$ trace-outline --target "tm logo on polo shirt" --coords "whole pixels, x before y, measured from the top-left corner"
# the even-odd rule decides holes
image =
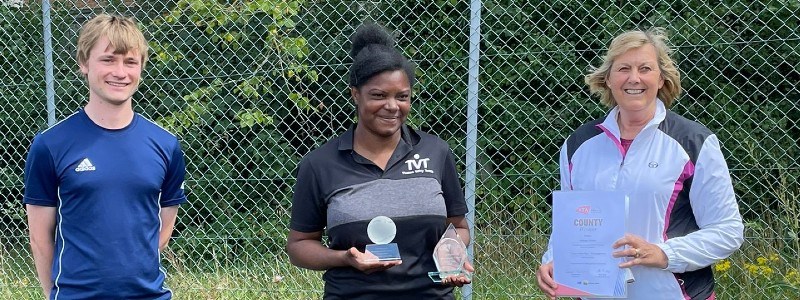
[[[88,158],[84,158],[81,162],[75,169],[76,172],[92,171],[96,170],[96,168],[91,162]]]
[[[407,175],[417,173],[434,173],[434,171],[428,169],[428,163],[430,160],[430,158],[424,158],[420,159],[420,154],[414,154],[413,159],[407,160],[405,162],[409,171],[404,171],[401,173]]]

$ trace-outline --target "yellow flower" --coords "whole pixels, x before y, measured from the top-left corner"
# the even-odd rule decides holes
[[[763,257],[761,257],[761,256],[757,258],[757,264],[763,266],[767,264],[768,260],[767,258]]]
[[[791,269],[785,276],[785,281],[791,285],[793,285],[800,286],[800,272],[796,269]]]
[[[716,272],[724,272],[730,269],[731,265],[730,261],[726,260],[722,260],[716,263],[714,268]]]
[[[770,254],[769,258],[770,262],[778,262],[779,258],[780,258],[777,254],[773,253],[774,254]]]
[[[752,277],[754,277],[758,275],[759,273],[759,267],[756,265],[745,263],[744,267],[750,275]]]
[[[767,278],[771,278],[774,273],[774,270],[768,266],[761,266],[760,271],[761,275],[762,275]]]
[[[751,277],[757,277],[770,278],[775,272],[771,267],[767,266],[761,266],[753,264],[745,263],[745,268]]]

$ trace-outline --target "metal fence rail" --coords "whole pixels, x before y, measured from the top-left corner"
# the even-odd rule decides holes
[[[290,266],[284,248],[295,166],[303,155],[351,125],[356,112],[347,99],[348,37],[362,21],[377,21],[394,31],[398,46],[416,63],[418,79],[409,124],[447,140],[455,152],[473,204],[475,283],[461,293],[463,298],[497,299],[541,298],[534,275],[550,230],[550,209],[545,196],[558,187],[557,158],[559,145],[579,124],[602,116],[605,110],[581,83],[589,67],[599,65],[605,46],[622,30],[660,26],[668,30],[685,91],[672,110],[706,125],[720,137],[746,224],[746,243],[734,256],[715,265],[719,299],[800,299],[800,170],[798,140],[800,136],[800,2],[796,0],[724,1],[669,1],[596,3],[589,1],[314,1],[260,0],[60,1],[41,2],[0,0],[0,195],[4,198],[0,210],[0,299],[34,299],[40,296],[28,245],[22,196],[24,159],[33,134],[83,106],[87,94],[74,57],[77,32],[83,22],[100,11],[136,17],[149,40],[151,54],[133,107],[178,135],[186,152],[190,203],[181,207],[174,240],[163,258],[169,273],[168,282],[178,299],[304,299],[321,297],[322,274]]]

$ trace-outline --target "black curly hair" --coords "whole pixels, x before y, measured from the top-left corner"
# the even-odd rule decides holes
[[[375,75],[387,71],[403,70],[407,76],[410,84],[412,88],[415,82],[414,67],[408,59],[398,50],[394,46],[394,41],[385,28],[380,25],[373,23],[365,23],[358,27],[356,31],[350,38],[352,45],[350,52],[350,56],[353,61],[349,71],[349,84],[353,87],[359,88]]]

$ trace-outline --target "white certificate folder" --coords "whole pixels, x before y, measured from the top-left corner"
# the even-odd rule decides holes
[[[614,258],[612,244],[626,233],[627,197],[624,192],[612,191],[554,191],[553,196],[553,222],[551,242],[553,256],[554,280],[559,284],[555,295],[562,297],[619,298],[627,297],[627,283],[632,279],[629,270],[619,268],[619,264],[623,262],[622,258]]]

